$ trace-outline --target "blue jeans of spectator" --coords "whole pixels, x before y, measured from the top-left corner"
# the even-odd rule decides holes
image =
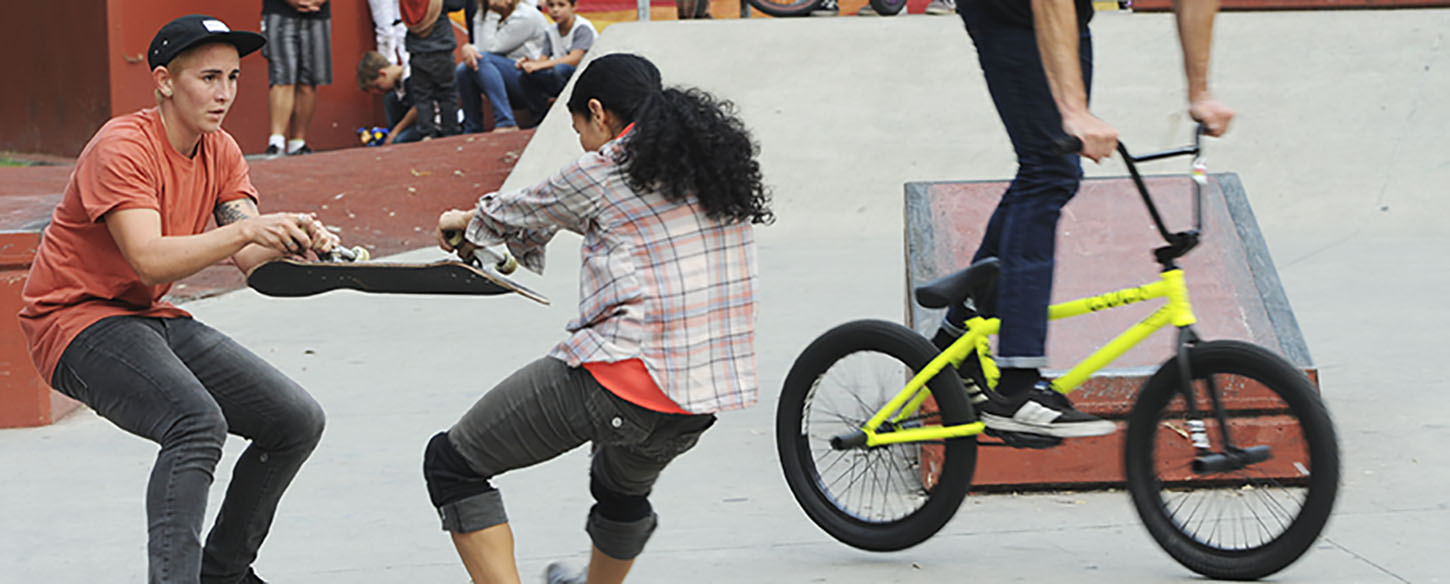
[[[384,93],[384,103],[386,122],[390,131],[399,123],[412,107],[398,98],[396,92],[388,91]],[[393,139],[393,143],[402,143],[413,142],[421,139],[416,123],[397,132]]]
[[[575,65],[559,64],[552,67],[524,74],[521,83],[527,107],[536,120],[542,119],[548,108],[548,99],[559,96],[576,69]]]
[[[148,526],[149,582],[234,584],[253,577],[250,568],[271,525],[281,496],[319,441],[324,427],[324,412],[307,392],[260,358],[221,333],[190,318],[154,318],[115,315],[83,329],[65,350],[52,377],[53,388],[87,405],[121,429],[161,445],[150,476],[145,498]],[[208,493],[228,432],[252,440],[234,466],[231,483],[203,548],[201,534]]]
[[[478,60],[477,69],[470,69],[465,62],[456,67],[456,82],[464,114],[464,131],[468,133],[482,132],[484,127],[482,119],[482,96],[486,96],[492,107],[495,127],[514,127],[518,124],[514,118],[511,100],[523,102],[523,94],[521,83],[522,72],[515,65],[514,60],[492,53],[484,53]]]
[[[1032,28],[1005,22],[986,1],[959,1],[956,6],[974,43],[990,93],[1018,158],[1018,171],[993,212],[973,261],[988,257],[1000,258],[1001,276],[998,286],[997,315],[1001,320],[997,362],[1001,367],[1028,368],[1046,367],[1045,346],[1054,264],[1056,229],[1061,210],[1077,192],[1082,175],[1079,155],[1052,155],[1053,139],[1064,135],[1061,118],[1049,88]],[[1090,91],[1092,71],[1092,43],[1087,26],[1080,29],[1080,59],[1086,88]],[[962,307],[953,307],[946,317],[951,324],[960,327],[966,315]]]

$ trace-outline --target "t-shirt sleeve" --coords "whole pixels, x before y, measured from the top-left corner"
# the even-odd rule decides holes
[[[577,26],[571,35],[572,37],[571,50],[581,50],[586,52],[591,49],[596,37],[595,31],[590,28],[582,26]]]
[[[138,131],[134,136],[116,132],[94,146],[89,156],[79,163],[75,172],[79,195],[88,218],[91,222],[98,222],[108,213],[114,210],[132,208],[146,208],[161,211],[158,195],[159,181],[154,160]]]
[[[249,198],[255,203],[259,202],[259,195],[250,180],[249,171],[249,166],[244,157],[239,146],[229,133],[221,132],[220,149],[218,161],[218,167],[223,170],[223,174],[226,178],[218,187],[217,205],[244,198]]]

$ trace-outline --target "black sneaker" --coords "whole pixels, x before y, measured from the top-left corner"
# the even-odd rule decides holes
[[[819,6],[810,12],[810,16],[819,16],[831,17],[839,15],[839,8],[836,0],[824,0]]]
[[[269,157],[276,157],[282,155],[282,150],[275,145],[269,145],[265,151],[265,155]]]
[[[1009,403],[1003,404],[995,400],[985,401],[976,405],[982,422],[989,428],[1000,431],[1025,433],[1064,438],[1098,436],[1114,433],[1117,429],[1114,423],[1076,410],[1066,396],[1052,389],[1045,381],[1041,381],[1016,399],[1007,398]]]
[[[290,153],[290,155],[304,155],[313,153],[313,150],[307,145],[305,144],[299,148],[295,151]]]

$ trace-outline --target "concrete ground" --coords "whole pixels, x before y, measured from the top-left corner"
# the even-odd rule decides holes
[[[613,25],[593,53],[635,51],[654,58],[671,82],[704,87],[734,100],[761,143],[764,173],[774,186],[779,223],[761,230],[760,405],[724,415],[698,448],[666,472],[653,498],[663,523],[631,582],[889,582],[980,581],[1163,582],[1200,580],[1156,549],[1120,492],[972,496],[944,531],[918,548],[887,555],[854,551],[826,537],[797,509],[778,471],[772,436],[775,394],[792,359],[810,339],[835,323],[859,317],[903,317],[902,182],[1005,177],[1014,169],[1004,135],[987,98],[969,40],[954,18],[913,18],[664,22]],[[1306,557],[1271,580],[1281,582],[1441,582],[1450,515],[1443,493],[1450,457],[1440,445],[1450,437],[1450,383],[1438,375],[1439,335],[1450,323],[1436,292],[1450,285],[1444,185],[1450,182],[1450,151],[1442,136],[1450,124],[1446,10],[1224,14],[1219,21],[1213,79],[1220,96],[1242,112],[1232,136],[1210,144],[1210,168],[1241,175],[1317,365],[1340,435],[1344,464],[1342,495],[1325,535]],[[337,293],[300,300],[269,299],[246,290],[186,304],[196,315],[257,351],[311,390],[330,414],[325,439],[287,497],[256,567],[271,582],[467,582],[428,504],[419,470],[422,447],[492,384],[557,341],[576,297],[577,238],[563,236],[552,246],[549,273],[524,280],[556,300],[549,308],[518,298],[408,298]],[[142,582],[145,578],[142,491],[155,448],[84,412],[47,428],[0,431],[0,582]],[[1177,44],[1168,15],[1110,14],[1094,23],[1098,50],[1095,107],[1138,151],[1177,144],[1187,136]],[[531,581],[551,559],[584,559],[583,520],[589,501],[583,451],[499,479],[514,521],[520,566]],[[536,181],[580,152],[564,116],[555,113],[539,129],[505,186]],[[217,475],[217,497],[241,442],[233,441]],[[419,249],[404,258],[434,258],[441,252]],[[1119,174],[1110,162],[1091,173]]]

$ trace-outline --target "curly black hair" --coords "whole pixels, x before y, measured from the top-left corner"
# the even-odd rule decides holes
[[[757,157],[760,149],[739,117],[735,105],[696,88],[662,88],[658,69],[640,55],[612,54],[594,60],[580,73],[567,105],[571,113],[589,116],[588,102],[593,98],[624,122],[635,124],[616,161],[622,165],[628,186],[640,192],[658,192],[670,200],[679,201],[694,196],[710,219],[730,223],[744,221],[764,225],[774,221],[768,189],[764,186]]]

